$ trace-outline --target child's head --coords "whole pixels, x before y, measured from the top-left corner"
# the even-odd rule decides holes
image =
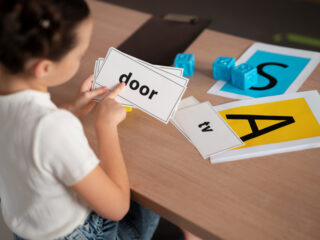
[[[77,72],[81,58],[87,48],[91,34],[92,28],[92,21],[90,17],[89,8],[84,0],[0,0],[0,60],[1,70],[7,74],[16,76],[25,75],[42,82],[47,86],[52,86],[60,84],[70,79]]]

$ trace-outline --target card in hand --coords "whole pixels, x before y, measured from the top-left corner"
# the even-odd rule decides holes
[[[111,89],[121,82],[126,82],[126,88],[118,95],[122,98],[133,104],[150,115],[155,117],[165,123],[169,121],[171,116],[185,91],[186,86],[183,84],[187,82],[184,78],[173,75],[158,68],[155,70],[153,66],[147,66],[138,61],[131,58],[125,54],[113,48],[110,48],[102,68],[96,80],[96,83]]]

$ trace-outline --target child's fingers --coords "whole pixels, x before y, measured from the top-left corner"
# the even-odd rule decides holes
[[[83,93],[81,98],[82,100],[82,104],[85,104],[93,100],[93,99],[106,93],[108,89],[106,88],[108,87],[100,87],[102,88],[93,89],[95,90],[85,92]]]
[[[98,96],[102,95],[106,93],[108,89],[105,85],[104,87],[102,87],[92,90],[88,92],[90,94],[90,98],[92,98],[92,99]]]
[[[93,101],[89,102],[89,104],[87,106],[87,110],[89,113],[92,109],[97,103],[98,102]]]
[[[109,98],[113,99],[122,91],[125,86],[125,83],[121,83],[119,84],[112,90],[110,92],[107,96],[107,98]]]
[[[81,84],[80,91],[81,92],[85,92],[90,90],[92,86],[93,82],[93,74],[91,74],[88,78],[84,80],[85,81]]]

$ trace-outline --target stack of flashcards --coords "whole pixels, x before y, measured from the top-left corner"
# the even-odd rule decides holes
[[[189,97],[182,100],[174,117],[170,120],[177,128],[198,150],[204,159],[225,151],[229,149],[243,145],[242,141],[214,109],[209,102],[200,103],[193,97]]]
[[[136,107],[150,115],[167,124],[176,111],[183,95],[187,87],[188,79],[182,77],[183,73],[183,69],[164,66],[156,66],[126,54],[114,48],[110,48],[105,58],[99,58],[96,62],[94,72],[94,79],[93,88],[97,88],[102,86],[106,86],[110,89],[114,88],[118,83],[125,82],[127,86],[120,93],[116,99],[121,105],[132,107]]]

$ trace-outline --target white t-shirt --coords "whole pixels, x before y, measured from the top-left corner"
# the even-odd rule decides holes
[[[54,239],[65,236],[73,231],[78,226],[82,224],[91,211],[87,205],[69,188],[82,179],[98,165],[99,161],[89,145],[80,122],[73,114],[65,110],[58,109],[50,99],[50,94],[31,90],[24,91],[0,97],[0,194],[3,217],[9,228],[15,233],[23,238],[35,240]]]

